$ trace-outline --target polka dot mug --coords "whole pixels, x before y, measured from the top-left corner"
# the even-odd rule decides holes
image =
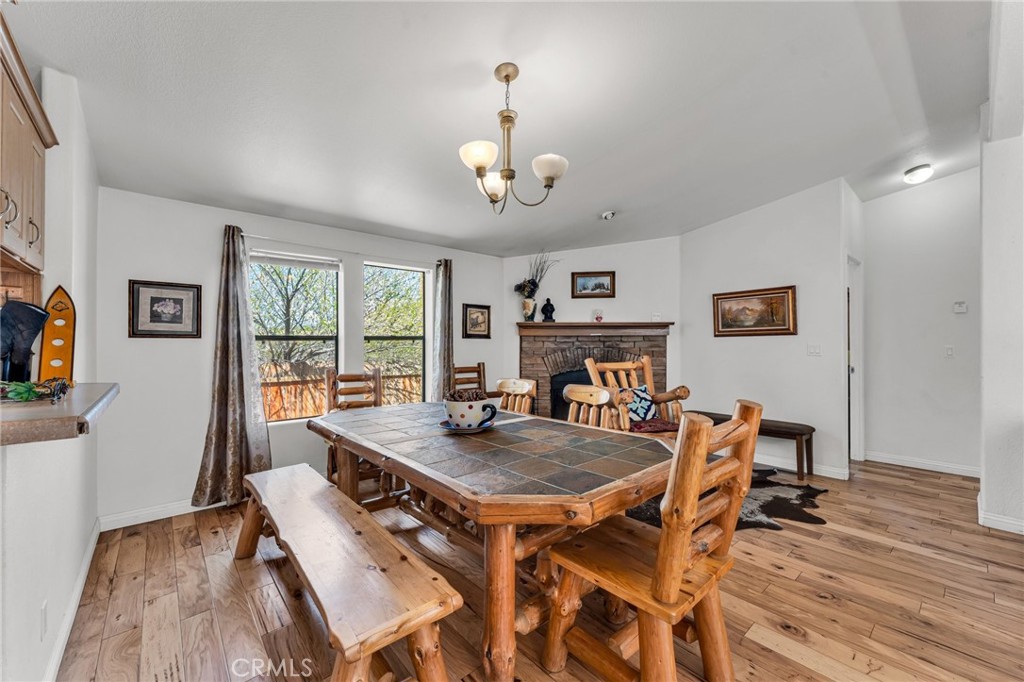
[[[497,413],[496,407],[491,403],[484,401],[465,402],[451,401],[444,401],[445,413],[450,425],[455,428],[475,428],[494,419]]]

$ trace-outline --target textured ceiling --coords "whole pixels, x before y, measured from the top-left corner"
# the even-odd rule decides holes
[[[629,241],[679,234],[836,177],[846,177],[865,200],[899,189],[902,169],[927,160],[941,176],[976,164],[978,107],[987,97],[989,3],[982,2],[840,3],[435,3],[221,2],[23,3],[2,9],[31,68],[49,66],[77,77],[102,185],[150,194],[501,255]],[[513,143],[520,196],[535,199],[542,191],[528,164],[537,153],[556,152],[570,158],[570,169],[544,206],[528,209],[514,204],[496,218],[456,155],[459,145],[473,139],[498,139],[496,112],[503,106],[503,88],[491,76],[495,64],[516,61],[522,74],[512,87],[512,107],[520,112]],[[598,219],[609,208],[619,213],[612,223]]]

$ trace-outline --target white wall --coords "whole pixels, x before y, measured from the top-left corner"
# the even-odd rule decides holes
[[[982,349],[981,354],[981,493],[979,499],[979,523],[1024,534],[1024,197],[1024,137],[1019,136],[983,143],[981,174],[982,275],[981,286],[982,315],[981,322]]]
[[[841,478],[848,477],[846,424],[845,303],[844,276],[846,247],[843,241],[842,209],[843,181],[835,180],[680,236],[680,326],[682,333],[681,373],[692,392],[688,408],[728,412],[737,398],[751,399],[764,404],[764,417],[806,423],[814,426],[815,473]],[[796,284],[798,335],[718,338],[713,336],[712,293],[788,285]],[[794,442],[763,438],[758,441],[756,460],[790,469],[795,468]],[[820,345],[822,356],[807,356],[807,345]]]
[[[100,222],[97,294],[99,298],[99,375],[105,380],[121,382],[121,396],[105,415],[101,446],[99,482],[100,517],[104,529],[187,510],[203,448],[209,412],[219,272],[225,223],[238,225],[248,234],[274,238],[277,242],[253,242],[261,248],[339,257],[343,262],[345,299],[357,302],[343,308],[345,367],[350,370],[361,369],[362,303],[361,287],[363,261],[432,267],[438,257],[453,259],[453,307],[456,315],[454,347],[456,363],[486,362],[492,385],[503,362],[503,337],[493,332],[491,340],[461,339],[461,303],[491,304],[494,321],[503,319],[502,262],[498,258],[427,245],[103,188],[100,192]],[[127,334],[127,280],[144,279],[203,285],[203,333],[201,339],[130,339]],[[305,420],[270,425],[273,461],[276,467],[303,461],[322,469],[325,449],[320,440],[305,429]]]
[[[537,297],[538,302],[537,321],[543,319],[539,308],[548,297],[556,308],[554,316],[558,322],[583,322],[592,320],[593,309],[602,309],[605,321],[650,322],[654,313],[661,313],[662,320],[677,322],[670,330],[667,349],[667,382],[670,387],[686,382],[680,371],[680,353],[683,331],[677,320],[679,305],[679,237],[555,252],[550,256],[558,261],[542,282]],[[519,348],[516,323],[522,321],[521,299],[512,288],[528,275],[530,257],[505,258],[503,292],[505,315],[497,331],[506,338],[504,365],[510,374],[518,376]],[[571,299],[571,272],[602,271],[616,271],[616,297],[608,299]]]
[[[980,171],[976,168],[866,202],[863,209],[867,240],[866,275],[866,354],[867,459],[970,476],[979,475],[980,391]],[[968,313],[953,314],[953,301],[966,301]]]
[[[0,447],[0,490],[2,566],[2,648],[0,678],[7,680],[53,679],[73,618],[98,531],[97,518],[97,433],[76,439]],[[42,284],[45,297],[59,284],[68,290],[76,304],[77,322],[74,372],[77,381],[95,380],[95,251],[97,178],[75,79],[47,68],[43,70],[42,101],[61,144],[47,152],[46,241],[46,269]],[[41,635],[41,605],[47,604],[47,630]]]

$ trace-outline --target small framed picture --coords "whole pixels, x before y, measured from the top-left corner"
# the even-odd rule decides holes
[[[714,320],[714,333],[715,337],[726,336],[795,335],[797,330],[795,286],[782,287],[713,294]]]
[[[129,337],[188,338],[201,338],[201,285],[182,284],[135,280],[129,280]]]
[[[462,338],[470,338],[491,339],[491,305],[467,304],[463,304],[463,325]]]
[[[615,298],[615,271],[602,271],[600,272],[572,272],[572,298]]]

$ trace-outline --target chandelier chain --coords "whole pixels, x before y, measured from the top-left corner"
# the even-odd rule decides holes
[[[506,75],[505,81],[506,85],[505,102],[505,108],[508,109],[510,108],[510,80]]]

